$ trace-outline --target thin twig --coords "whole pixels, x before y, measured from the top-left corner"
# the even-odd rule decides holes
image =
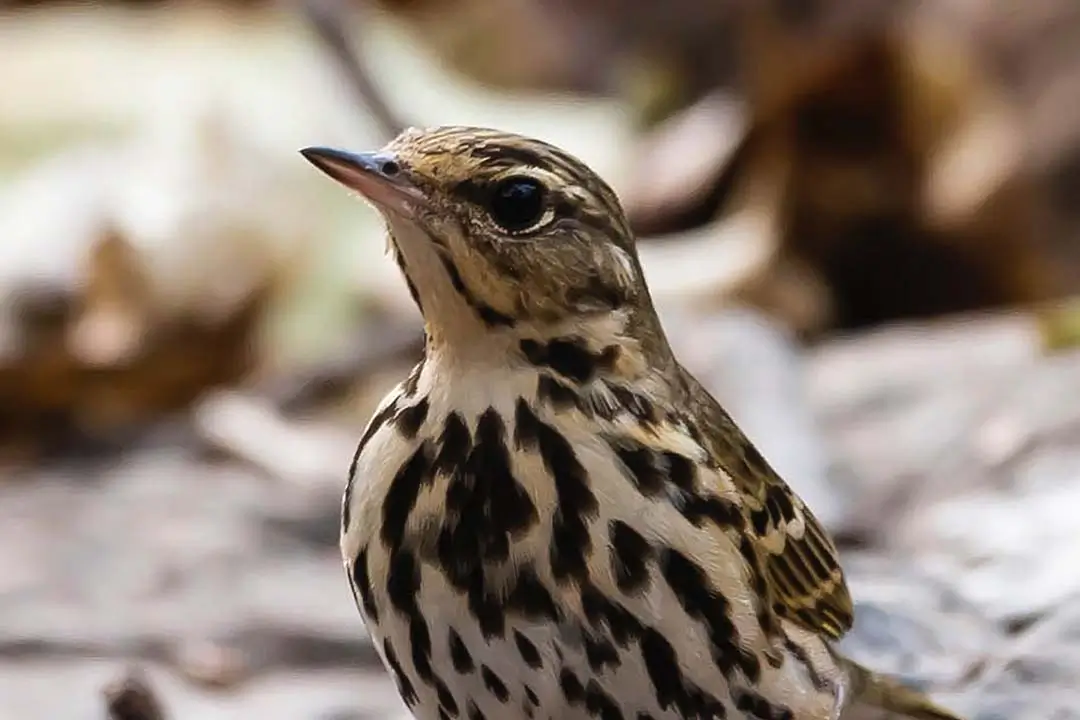
[[[347,347],[313,366],[288,376],[268,379],[255,389],[257,393],[266,397],[283,413],[292,415],[305,413],[320,405],[338,399],[364,377],[395,362],[416,361],[424,350],[424,336],[421,328],[410,325],[388,324],[377,328],[366,328],[364,332],[351,340]]]
[[[388,140],[399,134],[406,125],[389,105],[373,80],[366,64],[356,50],[345,29],[351,12],[365,12],[369,9],[364,6],[348,8],[345,0],[299,0],[299,8],[344,74],[348,85],[362,106],[369,111]]]

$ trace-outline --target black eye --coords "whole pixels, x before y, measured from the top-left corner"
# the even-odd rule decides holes
[[[545,187],[538,181],[530,177],[518,176],[502,180],[494,187],[489,204],[489,211],[492,218],[496,223],[509,232],[519,232],[529,229],[542,219],[545,208]]]

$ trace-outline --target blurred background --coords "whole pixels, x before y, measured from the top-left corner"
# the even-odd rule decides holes
[[[189,0],[67,4],[45,1],[0,3],[0,719],[51,718],[334,720],[407,718],[365,635],[341,569],[337,543],[340,497],[354,444],[375,404],[421,353],[421,323],[386,249],[378,216],[301,160],[296,149],[313,144],[373,150],[408,125],[473,124],[537,135],[580,156],[613,183],[638,233],[645,270],[676,350],[837,536],[859,611],[844,648],[863,661],[931,690],[946,704],[976,720],[1080,719],[1080,352],[1080,164],[1080,6],[1068,0],[937,0],[280,0]]]

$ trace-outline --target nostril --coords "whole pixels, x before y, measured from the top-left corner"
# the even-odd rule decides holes
[[[400,167],[397,162],[390,160],[386,160],[381,164],[380,169],[381,173],[386,176],[394,176],[400,172]]]

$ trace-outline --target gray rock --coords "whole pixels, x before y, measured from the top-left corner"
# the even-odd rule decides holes
[[[45,472],[30,482],[0,486],[0,658],[7,647],[22,652],[33,646],[119,656],[134,652],[162,658],[187,643],[211,640],[242,645],[259,636],[262,649],[298,643],[339,645],[341,653],[355,660],[372,657],[345,580],[335,539],[340,490],[327,485],[322,493],[281,484],[231,465],[213,465],[183,453],[157,449],[130,455],[96,472]],[[283,516],[297,526],[311,523],[313,511],[329,529],[330,544],[314,544],[311,537],[284,532]]]

